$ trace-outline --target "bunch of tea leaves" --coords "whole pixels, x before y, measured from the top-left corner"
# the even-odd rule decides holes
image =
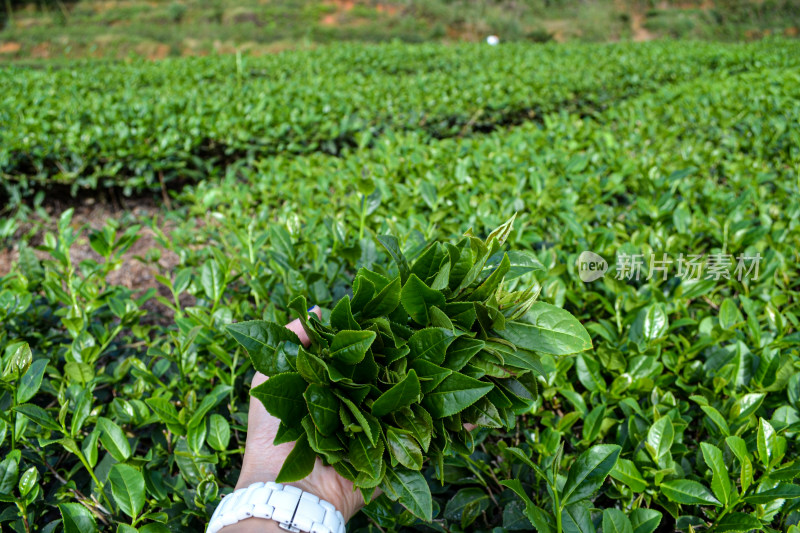
[[[281,470],[277,482],[300,480],[311,472],[317,456],[361,490],[367,502],[376,487],[424,520],[432,520],[432,502],[429,488],[420,470],[431,460],[441,478],[445,456],[453,453],[469,455],[474,451],[473,437],[464,424],[494,428],[512,428],[517,414],[528,411],[537,394],[537,378],[542,372],[537,352],[563,355],[590,349],[592,340],[577,320],[564,310],[536,301],[537,291],[532,287],[508,292],[502,283],[540,267],[533,255],[499,251],[512,229],[513,218],[483,240],[468,233],[457,244],[434,242],[410,265],[393,236],[378,237],[399,268],[393,278],[362,268],[353,279],[353,296],[341,298],[330,313],[330,323],[322,323],[315,315],[307,316],[305,298],[297,298],[289,305],[299,315],[312,344],[304,349],[295,333],[278,324],[262,321],[243,322],[229,326],[230,333],[248,350],[255,369],[271,378],[250,391],[281,424],[275,443],[295,441],[295,446]]]

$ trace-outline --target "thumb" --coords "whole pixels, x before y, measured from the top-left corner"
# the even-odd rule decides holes
[[[310,340],[299,319],[296,319],[286,325],[286,328],[294,332],[298,337],[304,347],[306,347],[310,344]],[[309,313],[313,313],[317,315],[317,317],[321,319],[321,309],[315,305],[309,309]]]

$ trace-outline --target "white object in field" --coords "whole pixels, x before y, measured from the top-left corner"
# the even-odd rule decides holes
[[[491,35],[487,37],[486,41],[488,45],[494,46],[499,44],[499,37],[496,35]]]

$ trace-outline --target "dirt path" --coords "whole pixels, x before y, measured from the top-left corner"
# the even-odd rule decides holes
[[[657,37],[643,26],[646,19],[646,15],[640,11],[630,10],[632,39],[635,42],[641,42],[653,40]]]
[[[614,9],[621,14],[626,13],[629,15],[629,26],[631,33],[631,40],[635,42],[641,42],[653,40],[658,37],[644,27],[646,16],[645,12],[633,5],[631,0],[614,0]]]

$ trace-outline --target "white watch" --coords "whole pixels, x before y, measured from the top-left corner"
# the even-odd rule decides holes
[[[275,520],[281,528],[294,533],[345,533],[345,523],[343,515],[332,504],[296,487],[272,482],[265,483],[260,482],[234,492],[224,497],[212,516],[207,528],[207,533],[216,533],[224,527],[252,517]]]

